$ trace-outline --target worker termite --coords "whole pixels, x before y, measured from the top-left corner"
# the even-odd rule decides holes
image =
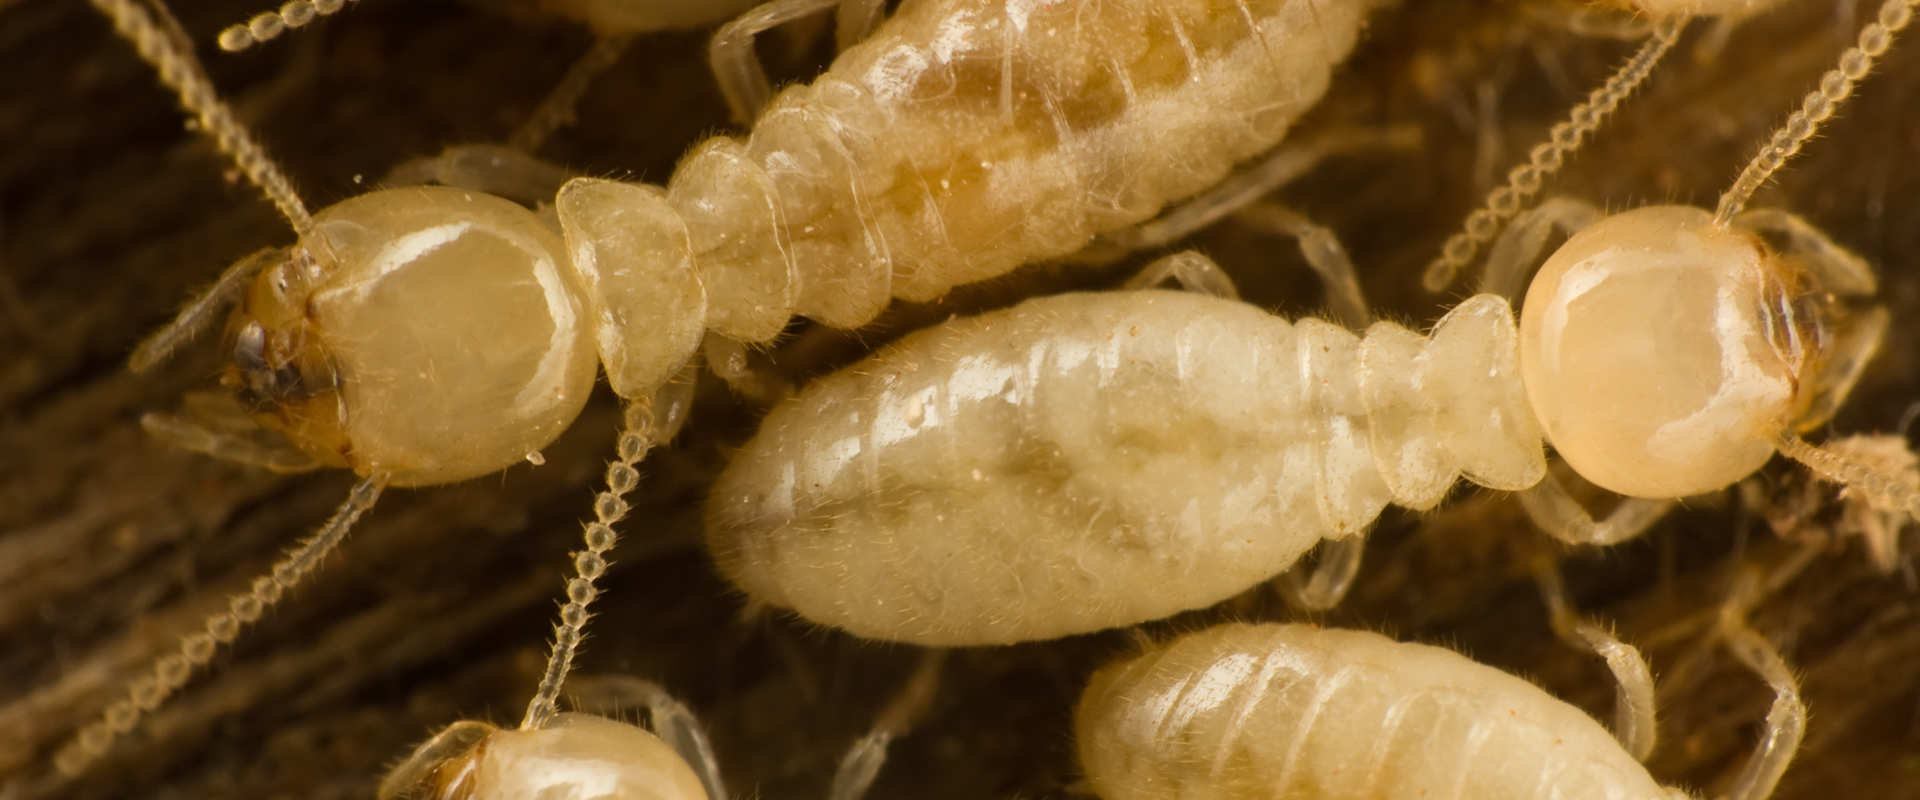
[[[1798,438],[1826,420],[1849,392],[1886,327],[1885,311],[1854,309],[1876,289],[1870,268],[1802,221],[1781,211],[1739,212],[1749,194],[1811,135],[1911,17],[1911,0],[1891,0],[1722,199],[1719,213],[1673,205],[1622,212],[1579,231],[1538,271],[1516,327],[1510,302],[1527,257],[1567,206],[1553,202],[1509,231],[1488,272],[1496,292],[1465,299],[1423,336],[1386,321],[1360,335],[1316,318],[1291,324],[1228,298],[1158,291],[1054,296],[922,331],[808,389],[771,413],[716,483],[708,508],[708,542],[721,570],[753,599],[870,638],[949,646],[1005,644],[1128,625],[1215,603],[1285,570],[1321,539],[1352,542],[1387,504],[1430,509],[1461,479],[1516,493],[1541,527],[1570,544],[1611,544],[1641,533],[1681,498],[1731,486],[1779,452],[1887,506],[1920,517],[1920,488]],[[1629,498],[1598,522],[1546,472],[1546,441],[1585,479]],[[1145,284],[1171,273],[1194,285],[1222,286],[1210,260],[1183,253],[1150,268]],[[1337,601],[1359,559],[1351,543],[1329,565],[1315,604]],[[1778,233],[1786,248],[1777,254],[1760,233]]]
[[[539,451],[581,408],[599,365],[630,408],[578,567],[609,550],[641,457],[684,419],[689,369],[704,337],[724,373],[738,342],[768,342],[797,314],[840,328],[863,324],[892,298],[924,299],[1037,259],[1063,255],[1214,183],[1237,163],[1268,149],[1325,90],[1332,70],[1353,47],[1375,2],[1302,0],[1032,6],[977,0],[911,2],[813,84],[791,88],[772,101],[748,139],[716,138],[693,149],[666,189],[593,179],[568,181],[555,198],[559,232],[524,207],[476,192],[434,186],[373,191],[312,214],[219,99],[178,37],[129,0],[94,0],[299,233],[298,244],[249,256],[134,354],[136,369],[153,365],[234,299],[241,308],[228,326],[229,384],[250,405],[168,425],[174,439],[214,454],[280,468],[348,467],[363,477],[331,520],[114,703],[55,760],[63,774],[80,772],[318,563],[387,487],[440,484],[492,473]],[[231,434],[247,415],[285,441]],[[583,600],[592,600],[591,574],[582,566]],[[555,644],[570,648],[579,631],[568,627]]]
[[[1443,648],[1395,641],[1375,633],[1305,626],[1231,624],[1204,629],[1100,670],[1087,685],[1075,718],[1078,749],[1089,783],[1103,800],[1143,798],[1213,798],[1244,800],[1309,796],[1318,798],[1445,797],[1687,798],[1687,791],[1662,786],[1592,718],[1526,681]],[[1806,715],[1790,671],[1769,643],[1733,614],[1722,614],[1720,635],[1730,650],[1777,692],[1759,748],[1726,798],[1757,800],[1769,796],[1796,750]]]

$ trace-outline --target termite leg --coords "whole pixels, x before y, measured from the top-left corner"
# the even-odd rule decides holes
[[[494,144],[470,144],[449,147],[438,155],[408,160],[394,167],[382,180],[383,184],[395,186],[437,184],[487,193],[530,206],[552,202],[560,187],[574,176],[566,170],[514,147]]]
[[[1307,173],[1329,157],[1373,150],[1413,150],[1421,142],[1418,129],[1408,126],[1392,126],[1380,128],[1341,129],[1325,132],[1307,140],[1282,145],[1205,192],[1169,208],[1155,218],[1138,225],[1100,235],[1086,249],[1068,258],[1077,263],[1105,263],[1139,250],[1167,246],[1243,208]]]
[[[1542,551],[1535,556],[1532,567],[1555,634],[1569,645],[1591,651],[1602,658],[1616,679],[1616,711],[1613,731],[1617,740],[1635,759],[1644,762],[1651,754],[1658,740],[1655,706],[1655,686],[1649,666],[1637,649],[1623,642],[1604,628],[1580,617],[1571,610],[1561,576],[1551,556]]]
[[[886,6],[886,0],[841,0],[836,15],[835,31],[837,49],[843,50],[866,39],[880,22]]]
[[[1589,3],[1563,3],[1529,3],[1524,7],[1530,18],[1580,36],[1628,41],[1640,40],[1652,31],[1652,21],[1639,14]]]
[[[1567,492],[1557,476],[1550,469],[1540,483],[1519,493],[1519,499],[1529,518],[1547,534],[1565,543],[1578,546],[1609,546],[1638,536],[1667,513],[1675,503],[1671,500],[1623,497],[1615,508],[1603,519],[1595,520],[1587,510]]]
[[[1306,262],[1321,279],[1326,295],[1326,301],[1334,318],[1351,330],[1362,331],[1372,320],[1351,258],[1332,231],[1313,222],[1297,212],[1274,203],[1261,202],[1236,211],[1233,218],[1262,230],[1295,238]]]
[[[1498,238],[1489,252],[1479,291],[1500,295],[1516,305],[1524,292],[1528,276],[1538,264],[1549,235],[1556,230],[1569,236],[1599,220],[1604,215],[1591,204],[1577,199],[1557,196],[1548,198],[1535,207],[1519,215]]]
[[[759,405],[770,407],[793,395],[795,390],[791,380],[779,374],[762,354],[735,340],[716,334],[708,334],[702,344],[703,354],[712,372],[723,380],[738,394]]]
[[[1877,277],[1866,260],[1836,243],[1822,231],[1801,217],[1781,209],[1762,208],[1743,211],[1734,218],[1734,225],[1765,234],[1773,234],[1785,240],[1786,250],[1804,262],[1802,266],[1811,272],[1824,290],[1844,295],[1871,295],[1877,292]]]
[[[719,88],[737,124],[749,125],[772,96],[771,84],[754,50],[754,41],[758,34],[775,27],[838,5],[842,0],[771,0],[746,12],[718,29],[709,44],[709,63]],[[866,12],[877,14],[877,9]]]
[[[888,748],[893,740],[909,731],[930,705],[939,681],[939,674],[946,655],[945,650],[931,650],[924,653],[914,672],[900,691],[881,712],[872,730],[855,743],[843,757],[837,768],[827,795],[827,800],[859,800],[865,796],[885,762]]]
[[[1172,279],[1185,290],[1219,298],[1238,299],[1239,293],[1231,278],[1218,264],[1202,254],[1192,251],[1181,251],[1156,259],[1123,284],[1122,288],[1132,290],[1152,288]]]
[[[382,800],[407,796],[424,783],[444,764],[472,750],[495,731],[494,727],[482,722],[463,720],[448,726],[419,746],[403,761],[388,772],[378,788],[376,797]]]
[[[187,396],[185,413],[177,415],[152,412],[142,416],[141,425],[148,434],[176,448],[202,454],[233,463],[260,468],[279,473],[293,473],[310,471],[323,466],[308,454],[291,445],[283,436],[263,429],[249,417],[246,411],[231,395],[223,393],[194,393]]]
[[[135,373],[144,372],[168,357],[172,352],[210,325],[216,316],[244,293],[257,274],[271,263],[286,258],[287,252],[284,248],[263,248],[237,261],[227,269],[209,289],[199,294],[182,309],[172,322],[149,336],[138,345],[129,359],[129,370]]]
[[[637,708],[646,708],[653,733],[667,744],[694,770],[709,798],[727,799],[716,756],[706,733],[694,713],[658,684],[633,676],[610,676],[578,677],[570,688],[576,708],[611,717],[622,711]]]
[[[1306,570],[1294,569],[1281,576],[1277,585],[1283,596],[1290,604],[1311,611],[1323,611],[1338,605],[1351,588],[1357,576],[1365,548],[1365,536],[1351,535],[1342,538],[1323,540],[1316,551],[1314,564]]]
[[[1761,587],[1757,574],[1747,573],[1741,577],[1732,596],[1721,608],[1718,620],[1718,634],[1732,653],[1771,686],[1775,693],[1760,743],[1728,794],[1729,800],[1760,800],[1770,796],[1797,751],[1805,732],[1807,713],[1791,670],[1775,647],[1749,625],[1745,615]]]

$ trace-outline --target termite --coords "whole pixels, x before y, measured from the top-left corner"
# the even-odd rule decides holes
[[[584,178],[566,182],[553,200],[559,231],[525,207],[477,192],[437,186],[377,190],[312,213],[226,107],[180,40],[132,0],[94,0],[207,131],[292,224],[299,243],[246,257],[133,355],[135,369],[148,368],[235,301],[224,347],[233,359],[224,380],[283,443],[220,434],[244,414],[174,422],[172,438],[208,452],[282,469],[346,467],[363,477],[330,521],[164,658],[55,758],[62,774],[79,773],[325,557],[387,486],[430,486],[489,474],[530,457],[567,426],[584,402],[599,366],[629,407],[569,598],[581,608],[556,639],[556,665],[576,642],[597,573],[587,568],[609,550],[641,457],[684,420],[689,370],[704,337],[723,375],[741,344],[773,340],[796,314],[849,329],[868,321],[892,298],[930,300],[953,286],[1000,275],[1027,261],[1064,255],[1217,181],[1237,164],[1270,148],[1320,95],[1378,3],[1371,0],[1241,0],[1041,5],[971,0],[910,2],[812,84],[787,89],[762,112],[750,138],[714,138],[691,151],[666,188]]]
[[[1167,258],[1142,275],[1147,286],[1170,274],[1214,294],[1145,291],[1060,295],[926,329],[812,386],[771,413],[717,481],[708,505],[707,541],[720,569],[753,600],[870,638],[946,646],[1008,644],[1129,625],[1216,603],[1284,571],[1322,538],[1344,546],[1318,570],[1312,605],[1337,602],[1359,561],[1358,537],[1388,503],[1422,511],[1438,504],[1459,479],[1518,493],[1531,516],[1554,537],[1578,545],[1609,545],[1640,534],[1682,498],[1726,488],[1780,453],[1884,506],[1920,517],[1920,488],[1798,436],[1832,416],[1877,347],[1888,318],[1882,309],[1853,309],[1876,290],[1871,268],[1798,218],[1779,211],[1740,212],[1748,196],[1811,136],[1911,18],[1912,0],[1891,0],[1722,198],[1718,212],[1669,205],[1625,211],[1581,229],[1538,270],[1516,326],[1512,290],[1549,224],[1575,221],[1555,202],[1510,230],[1488,269],[1491,291],[1460,302],[1425,337],[1391,322],[1374,322],[1362,336],[1319,318],[1290,323],[1238,302],[1212,262],[1191,252]],[[1546,471],[1547,442],[1585,479],[1628,498],[1598,522]],[[1358,306],[1350,262],[1321,258],[1333,295]],[[1779,233],[1786,248],[1777,254],[1760,233]]]
[[[1074,718],[1079,752],[1090,785],[1103,800],[1154,798],[1261,800],[1288,797],[1345,798],[1420,797],[1688,798],[1687,791],[1658,785],[1643,765],[1591,717],[1526,681],[1441,647],[1397,642],[1376,633],[1296,625],[1227,624],[1195,632],[1100,670],[1088,684]],[[1720,635],[1730,650],[1777,692],[1759,747],[1726,798],[1760,800],[1770,795],[1797,748],[1806,719],[1791,672],[1772,645],[1733,614],[1723,614]]]

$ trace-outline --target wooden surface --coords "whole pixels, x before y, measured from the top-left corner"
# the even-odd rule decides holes
[[[348,475],[270,476],[169,450],[141,434],[137,419],[209,384],[218,367],[210,341],[145,376],[124,371],[130,347],[235,257],[291,238],[268,206],[184,126],[172,100],[84,3],[17,0],[0,14],[0,468],[0,785],[23,793],[44,775],[52,749],[120,693],[126,681],[343,498]],[[536,680],[565,568],[612,437],[613,404],[604,394],[535,467],[446,488],[391,491],[326,567],[82,781],[49,794],[79,797],[367,797],[387,766],[437,727],[465,716],[515,721]],[[667,685],[705,719],[737,796],[817,797],[838,757],[916,662],[912,648],[862,642],[791,619],[742,618],[740,597],[716,577],[698,547],[698,506],[706,483],[758,413],[711,385],[686,437],[651,458],[579,674],[632,674]],[[1421,151],[1340,159],[1279,196],[1339,233],[1354,254],[1378,313],[1425,325],[1454,298],[1420,292],[1417,273],[1477,198],[1631,45],[1577,37],[1528,20],[1523,3],[1419,2],[1386,14],[1305,130],[1339,124],[1415,123],[1425,134]],[[355,193],[397,162],[450,143],[504,138],[589,41],[583,31],[464,5],[377,0],[289,41],[236,57],[203,50],[218,82],[316,207]],[[1783,541],[1731,493],[1694,502],[1643,540],[1562,560],[1578,608],[1644,646],[1664,684],[1656,776],[1705,791],[1724,788],[1753,742],[1769,696],[1763,686],[1688,625],[1723,599],[1735,568],[1777,569],[1820,532]],[[1920,631],[1909,534],[1904,575],[1872,572],[1857,541],[1835,542],[1757,609],[1754,622],[1800,671],[1813,722],[1779,797],[1906,797],[1920,780]],[[1614,209],[1650,202],[1710,202],[1853,34],[1852,2],[1801,1],[1735,31],[1718,57],[1706,58],[1698,25],[1651,87],[1570,167],[1557,189]],[[1554,641],[1524,562],[1543,542],[1507,498],[1463,488],[1440,513],[1388,513],[1376,528],[1356,593],[1325,621],[1458,646],[1609,719],[1612,688],[1600,664]],[[1798,211],[1879,266],[1894,331],[1834,430],[1895,430],[1920,389],[1920,46],[1903,48],[1759,201]],[[1088,672],[1133,646],[1114,631],[1060,642],[954,653],[934,706],[882,774],[874,798],[1067,797],[1074,789],[1070,709]],[[578,121],[542,152],[582,172],[663,181],[679,153],[723,123],[695,35],[648,37],[589,94]],[[861,336],[810,336],[801,325],[780,358],[804,371],[844,361],[902,328],[1071,283],[1100,284],[1110,276],[1040,271],[893,315],[889,326]],[[1251,301],[1298,316],[1320,303],[1290,244],[1225,224],[1197,240],[1234,271]],[[1148,627],[1158,637],[1223,618],[1289,618],[1285,607],[1262,589],[1224,607]],[[200,43],[255,7],[223,0],[178,10]],[[770,41],[766,51],[788,75],[806,76],[819,55],[804,36]],[[1800,469],[1777,461],[1755,479],[1772,488],[1804,480]]]

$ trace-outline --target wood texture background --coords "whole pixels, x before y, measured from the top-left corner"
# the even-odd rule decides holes
[[[169,450],[141,434],[137,418],[209,383],[218,366],[207,342],[148,376],[123,369],[130,347],[235,257],[291,237],[266,204],[184,126],[172,100],[83,2],[18,0],[0,15],[0,423],[0,785],[25,795],[60,742],[121,692],[125,681],[332,509],[351,481],[340,474],[274,477]],[[363,797],[411,744],[458,717],[516,720],[538,673],[563,572],[612,441],[613,405],[604,390],[579,423],[545,453],[549,462],[448,488],[390,491],[337,557],[85,779],[53,794],[78,797]],[[698,507],[706,483],[759,413],[710,385],[687,436],[652,458],[579,674],[629,673],[666,684],[706,720],[737,796],[817,797],[836,759],[915,662],[912,648],[861,642],[787,618],[742,620],[740,597],[716,577],[698,547]],[[1333,124],[1417,123],[1426,136],[1421,151],[1341,159],[1279,195],[1344,237],[1380,313],[1425,325],[1452,300],[1418,291],[1417,273],[1468,208],[1630,46],[1574,36],[1529,20],[1527,3],[1417,2],[1384,14],[1305,131]],[[395,163],[450,143],[504,138],[589,41],[582,30],[466,4],[374,0],[295,39],[236,57],[204,52],[218,82],[316,207],[359,191]],[[1664,686],[1657,777],[1707,791],[1723,788],[1751,746],[1769,697],[1763,685],[1685,626],[1724,597],[1732,569],[1778,567],[1820,532],[1786,542],[1730,493],[1696,502],[1643,540],[1562,561],[1579,608],[1645,647]],[[1756,612],[1755,623],[1800,671],[1814,719],[1779,797],[1910,797],[1920,781],[1920,627],[1909,534],[1905,575],[1874,574],[1856,542],[1835,542]],[[1854,33],[1853,2],[1798,1],[1735,32],[1718,58],[1698,61],[1699,25],[1659,76],[1556,186],[1614,209],[1650,202],[1710,202]],[[1523,564],[1542,541],[1506,498],[1465,488],[1438,514],[1387,513],[1376,528],[1356,594],[1325,621],[1458,646],[1607,718],[1612,689],[1600,664],[1555,642]],[[1895,324],[1888,344],[1833,427],[1842,432],[1895,430],[1920,390],[1920,47],[1908,41],[1800,159],[1758,198],[1800,212],[1878,266]],[[1123,632],[954,654],[935,706],[882,774],[875,798],[1064,797],[1076,781],[1069,717],[1087,673],[1132,647]],[[543,153],[582,172],[661,181],[690,144],[725,126],[694,34],[643,38]],[[1067,285],[1102,285],[1113,276],[1041,269],[912,310],[861,336],[796,334],[779,356],[803,372],[841,363],[902,328]],[[1287,243],[1225,224],[1196,241],[1231,267],[1251,301],[1297,316],[1317,308],[1317,289]],[[1157,637],[1223,618],[1286,618],[1290,613],[1266,591],[1148,628]],[[220,0],[177,9],[199,42],[256,8]],[[792,77],[816,70],[822,51],[803,35],[769,41],[766,53]],[[1804,479],[1799,468],[1775,462],[1755,480],[1778,489]]]

